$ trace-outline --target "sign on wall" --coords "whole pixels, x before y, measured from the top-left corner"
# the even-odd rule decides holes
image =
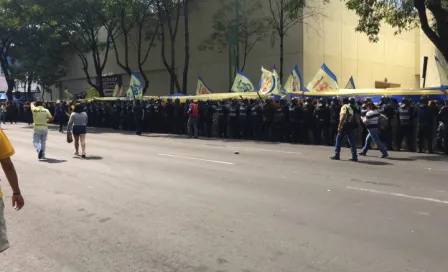
[[[120,88],[122,85],[122,75],[111,75],[109,76],[103,76],[102,79],[103,88],[104,94],[106,97],[110,97],[113,96],[114,88],[117,83]]]

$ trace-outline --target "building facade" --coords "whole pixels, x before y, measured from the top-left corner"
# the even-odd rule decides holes
[[[370,43],[366,34],[354,32],[358,19],[355,13],[346,9],[343,1],[331,1],[327,4],[315,3],[321,16],[309,18],[303,23],[299,23],[289,30],[285,38],[284,51],[284,82],[295,64],[297,64],[302,74],[305,87],[322,64],[326,63],[338,78],[339,85],[342,89],[352,75],[357,88],[368,88],[383,87],[391,83],[404,88],[418,88],[422,85],[421,75],[423,56],[429,56],[428,76],[426,86],[440,86],[439,79],[433,56],[435,52],[434,48],[421,31],[417,29],[394,36],[394,30],[387,26],[382,27],[378,43]],[[194,4],[189,17],[190,41],[190,58],[188,78],[188,94],[195,94],[197,79],[199,75],[214,92],[229,92],[229,57],[227,51],[201,51],[197,48],[212,31],[212,19],[214,12],[220,5],[220,0],[210,0]],[[269,37],[256,44],[248,57],[244,72],[256,86],[259,80],[261,65],[269,69],[275,65],[279,67],[280,48],[278,41],[273,47]],[[162,96],[170,94],[170,77],[163,64],[161,56],[161,43],[152,49],[144,70],[150,81],[149,91],[144,95]],[[62,90],[66,88],[73,93],[84,91],[90,88],[78,57],[75,54],[68,59],[69,69],[60,90],[55,90],[53,97],[63,98]],[[181,79],[184,64],[184,27],[181,19],[176,47],[176,69]],[[111,51],[104,71],[105,75],[121,75],[124,89],[128,88],[129,78],[116,63],[115,54]],[[131,48],[130,62],[134,71],[138,71],[136,50]],[[122,46],[118,46],[119,53],[124,51]],[[94,75],[91,63],[91,75]]]

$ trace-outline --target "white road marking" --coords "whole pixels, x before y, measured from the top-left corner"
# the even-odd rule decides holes
[[[179,158],[183,159],[187,159],[201,161],[209,162],[214,163],[230,165],[234,165],[234,163],[221,161],[212,160],[204,159],[189,157],[180,156],[176,155],[168,154],[159,154],[157,155],[163,156]]]
[[[226,146],[227,148],[231,148],[236,149],[248,151],[257,151],[274,152],[286,154],[296,154],[301,155],[304,153],[290,151],[272,150],[266,149],[252,148],[242,147],[230,146]]]
[[[347,187],[347,189],[355,190],[373,193],[400,197],[412,199],[438,203],[445,204],[447,204],[448,206],[448,201],[441,200],[437,199],[424,197],[407,195],[405,194],[396,193],[381,191],[363,188],[353,187]]]
[[[448,170],[440,169],[424,168],[427,170],[431,171],[432,170],[437,171],[448,172]]]

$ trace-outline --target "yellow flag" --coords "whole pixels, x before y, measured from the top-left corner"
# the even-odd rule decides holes
[[[291,73],[284,86],[285,92],[288,93],[300,94],[302,92],[303,88],[303,84],[301,75],[297,65],[296,65]]]
[[[196,95],[212,94],[214,92],[211,89],[206,86],[201,77],[198,77],[197,87],[196,91]]]
[[[118,96],[120,89],[118,85],[119,84],[115,84],[113,94],[112,96],[114,97]]]
[[[142,82],[138,75],[137,74],[133,72],[131,75],[129,88],[126,93],[126,96],[129,98],[142,99],[143,95],[143,87]]]
[[[64,93],[66,97],[66,100],[72,100],[73,98],[73,94],[69,93],[70,92],[66,89],[65,88]]]
[[[88,99],[98,97],[100,96],[98,91],[96,89],[92,88],[88,90],[87,89],[87,94],[86,98]]]
[[[282,85],[280,81],[280,77],[277,72],[275,66],[274,64],[274,66],[273,73],[272,73],[275,80],[275,87],[273,91],[272,92],[273,94],[281,96],[284,95],[283,88],[282,90]]]
[[[232,92],[239,93],[251,92],[255,92],[255,89],[252,83],[249,79],[243,72],[239,71],[238,71],[235,77],[235,79],[231,89]]]
[[[337,79],[333,72],[325,65],[327,64],[323,64],[318,71],[315,76],[310,82],[307,87],[306,86],[307,91],[314,92],[322,92],[335,91],[339,90],[338,85]]]
[[[272,92],[275,88],[275,81],[276,81],[274,76],[273,73],[267,70],[262,67],[261,69],[262,73],[259,84],[259,89],[258,93],[261,95],[266,95]]]
[[[438,70],[440,78],[440,82],[441,86],[448,86],[448,64],[445,62],[442,63],[443,59],[439,59],[436,57],[435,56],[436,63]]]
[[[356,89],[353,77],[350,77],[349,81],[348,82],[345,87],[345,89]]]

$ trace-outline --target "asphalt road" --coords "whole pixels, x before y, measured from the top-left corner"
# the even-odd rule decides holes
[[[379,151],[374,151],[358,163],[346,161],[335,162],[328,159],[333,150],[327,147],[233,141],[195,140],[160,135],[138,136],[107,131],[97,131],[88,135],[88,160],[72,157],[73,147],[65,142],[65,135],[52,130],[48,140],[47,161],[38,161],[31,140],[32,129],[19,125],[5,125],[5,131],[16,148],[15,162],[26,203],[24,210],[15,213],[9,205],[11,192],[2,173],[2,186],[8,206],[5,211],[12,248],[0,255],[0,271],[111,272],[165,271],[174,272],[312,272],[373,271],[446,272],[448,265],[448,161],[446,157],[392,152],[390,160],[378,159]],[[342,158],[349,159],[349,151],[345,148]]]

